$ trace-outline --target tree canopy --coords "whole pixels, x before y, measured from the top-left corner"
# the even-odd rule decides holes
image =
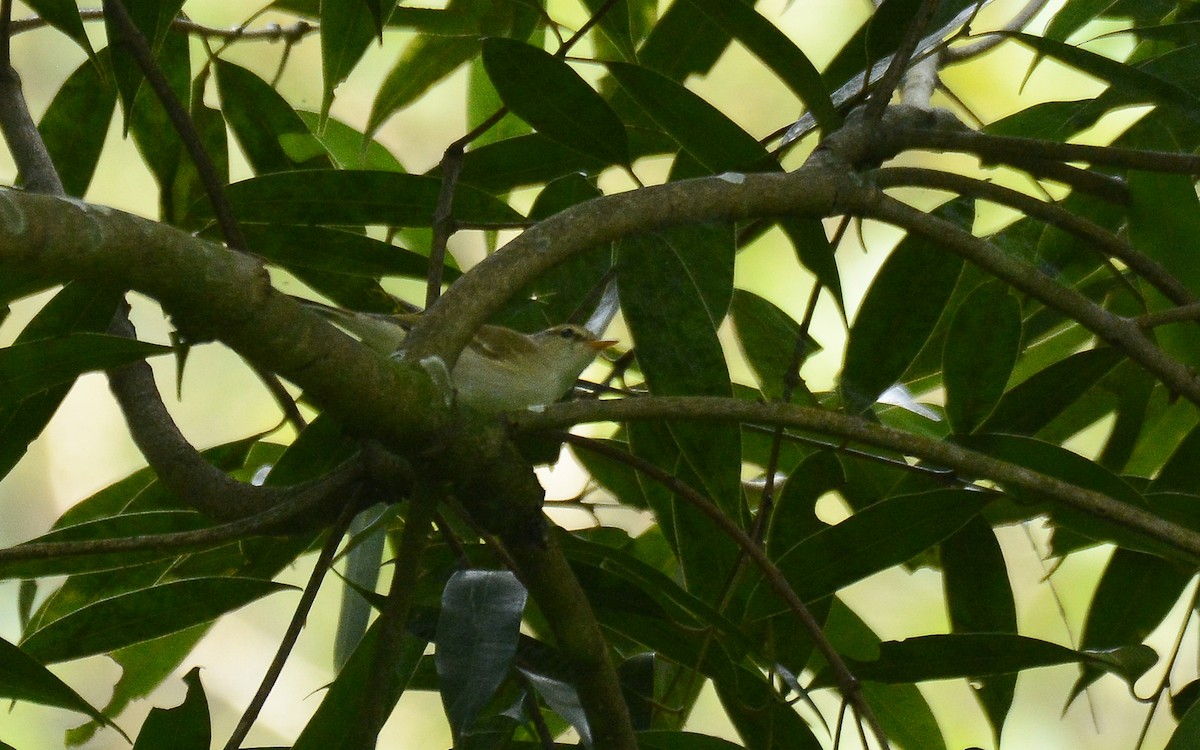
[[[395,712],[431,693],[441,698],[448,745],[461,749],[576,747],[618,750],[1018,747],[1025,743],[1013,717],[1023,694],[1048,738],[1092,713],[1094,747],[1187,749],[1200,743],[1194,616],[1200,542],[1200,344],[1198,7],[1186,2],[891,0],[835,10],[806,0],[453,0],[427,7],[381,0],[278,0],[226,23],[201,0],[0,3],[0,128],[12,165],[0,201],[0,505],[48,510],[12,480],[79,380],[102,372],[145,467],[80,498],[27,541],[5,536],[0,558],[7,623],[0,630],[0,697],[52,709],[70,746],[372,748]],[[470,361],[504,382],[534,381],[553,360],[528,335],[546,328],[575,342],[619,338],[564,399],[487,414],[456,398]],[[237,611],[265,600],[291,617],[253,699],[232,698],[211,687],[237,659],[201,649]],[[385,357],[331,322],[310,301],[372,316],[411,313],[400,349]],[[185,438],[177,408],[190,400],[202,410],[271,403],[269,420],[237,419],[212,445]],[[216,351],[253,386],[195,392],[196,360]],[[264,705],[312,692],[289,736],[254,729]],[[301,634],[327,659],[328,679],[280,678]],[[546,464],[585,476],[564,502],[546,502]],[[106,658],[122,669],[102,685],[57,664]],[[1030,600],[1056,601],[1062,615],[1048,628],[1028,616]],[[44,50],[66,44],[75,66],[54,79]],[[25,747],[33,733],[0,720],[0,747]],[[328,609],[337,633],[303,632],[318,607]],[[1059,585],[1077,563],[1094,570],[1085,587]],[[140,191],[138,198],[98,191],[104,178]],[[930,685],[958,691],[940,703]]]

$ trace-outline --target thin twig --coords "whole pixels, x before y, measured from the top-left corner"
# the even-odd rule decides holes
[[[429,307],[435,303],[440,295],[448,240],[455,230],[453,215],[453,201],[459,175],[461,171],[464,155],[463,143],[457,141],[446,148],[441,161],[441,180],[439,193],[432,221],[432,234],[428,268],[425,307]]]
[[[303,628],[321,585],[332,564],[338,547],[357,510],[358,503],[353,500],[345,504],[337,520],[330,529],[328,538],[323,546],[276,653],[263,678],[257,691],[246,708],[225,745],[225,750],[237,750],[253,725],[266,701],[270,695]]]
[[[864,111],[864,119],[869,122],[879,122],[912,59],[939,4],[938,0],[922,0],[921,4],[908,25],[901,43],[893,54],[883,75],[872,89]]]
[[[1194,322],[1200,320],[1200,303],[1194,303],[1164,310],[1145,313],[1133,319],[1140,329],[1147,330],[1164,325],[1182,322]]]
[[[977,56],[989,51],[1003,42],[1005,38],[1001,32],[1014,32],[1023,30],[1028,23],[1048,4],[1050,0],[1031,0],[1010,19],[1000,31],[984,32],[978,35],[985,38],[970,44],[945,50],[942,55],[943,65],[958,63]]]
[[[176,32],[193,34],[205,38],[216,38],[234,41],[281,41],[294,43],[300,39],[319,30],[319,26],[304,20],[300,20],[286,26],[273,23],[261,29],[247,30],[241,27],[224,29],[206,26],[182,17],[177,17],[171,21],[171,29]],[[40,15],[11,21],[10,33],[17,34],[48,27],[49,22]],[[104,20],[104,10],[100,8],[79,10],[80,18],[85,21]]]
[[[886,735],[865,699],[858,681],[824,633],[822,627],[788,582],[784,575],[758,544],[721,511],[717,505],[672,474],[639,457],[595,440],[561,431],[556,436],[572,445],[627,464],[642,474],[665,487],[708,517],[722,532],[736,543],[742,553],[750,557],[774,591],[785,603],[807,633],[813,644],[826,660],[835,677],[841,694],[853,705],[860,716],[871,728],[882,748],[889,748]]]

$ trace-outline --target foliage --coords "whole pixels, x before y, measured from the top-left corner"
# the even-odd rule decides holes
[[[191,2],[106,0],[97,12],[57,0],[29,1],[37,20],[3,19],[5,35],[66,35],[82,57],[32,129],[7,42],[0,51],[0,125],[20,176],[0,197],[0,294],[6,306],[54,290],[0,356],[0,468],[11,473],[81,374],[104,369],[149,466],[76,503],[41,537],[0,551],[0,576],[20,580],[21,637],[0,642],[0,696],[86,715],[68,743],[126,731],[138,747],[208,748],[212,735],[240,748],[341,548],[348,562],[334,679],[290,747],[371,747],[394,706],[416,691],[438,691],[456,748],[590,747],[701,750],[737,745],[693,731],[688,718],[709,685],[744,747],[762,750],[843,746],[946,748],[955,740],[917,684],[951,679],[968,686],[981,711],[976,745],[998,747],[1024,674],[1074,664],[1079,678],[1045,717],[1084,700],[1096,681],[1129,685],[1159,734],[1129,738],[1129,747],[1194,747],[1200,734],[1197,674],[1185,664],[1200,546],[1200,265],[1195,258],[1200,100],[1195,84],[1199,15],[1193,3],[1068,1],[1046,12],[1034,1],[1001,30],[986,27],[969,0],[884,0],[819,67],[766,6],[742,0],[451,1],[436,9],[379,0],[278,0],[236,32],[190,21]],[[613,283],[628,336],[572,401],[501,416],[474,414],[444,398],[446,369],[485,321],[528,331],[587,316]],[[211,340],[241,354],[279,401],[282,427],[197,453],[175,429],[142,360],[170,351],[182,376],[190,347]],[[286,588],[279,574],[301,558],[314,570],[264,686],[236,729],[212,724],[202,678],[188,656],[220,617]],[[1093,97],[1067,91],[976,127],[961,100],[930,98],[937,77],[996,48],[1032,50],[1031,68],[1055,61],[1102,82]],[[1057,640],[1018,618],[1023,583],[1010,530],[1023,528],[1050,564],[1105,555],[1077,639]],[[429,307],[394,360],[372,353],[278,290],[277,285],[357,311],[398,312],[398,279],[427,280]],[[437,167],[416,174],[386,147],[389,121],[466,68],[469,129],[444,128]],[[876,633],[889,605],[851,607],[863,581],[896,570],[936,573],[947,615],[944,632]],[[158,222],[84,203],[116,115],[158,185]],[[758,137],[695,81],[724,74],[718,61],[735,46],[750,52],[755,70],[800,102]],[[564,444],[592,477],[579,502],[595,523],[569,532],[546,521],[533,465],[555,460]],[[337,119],[336,96],[373,44],[399,51],[360,123]],[[105,653],[125,669],[106,708],[96,707],[46,666]],[[321,51],[321,104],[306,110],[266,70],[314,44]],[[899,229],[861,300],[848,291],[860,221]],[[170,348],[136,340],[122,299],[132,290],[154,298],[177,329]],[[794,285],[735,286],[755,250],[783,246]],[[165,682],[183,680],[186,699],[132,727],[123,710]],[[490,256],[465,274],[446,253],[451,235],[472,237]],[[913,166],[917,150],[977,155],[983,168]],[[1095,28],[1120,30],[1122,57],[1090,42]],[[1114,128],[1111,146],[1077,145],[1097,122]],[[997,229],[980,217],[998,205],[1013,217]],[[825,361],[837,361],[832,387],[818,381]],[[1164,628],[1180,637],[1164,647],[1149,637]]]

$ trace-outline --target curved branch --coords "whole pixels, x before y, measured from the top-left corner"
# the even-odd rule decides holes
[[[644,397],[627,399],[563,403],[547,406],[544,411],[511,415],[512,428],[519,432],[562,428],[585,422],[617,422],[659,420],[709,420],[782,426],[819,432],[929,460],[953,468],[962,475],[983,478],[1035,493],[1098,518],[1136,531],[1196,560],[1200,560],[1200,533],[1166,520],[1148,511],[1122,503],[1103,494],[951,443],[871,423],[861,419],[822,409],[774,403],[768,404],[713,397]]]
[[[1155,376],[1172,391],[1200,406],[1200,380],[1190,368],[1168,355],[1148,338],[1134,320],[1116,315],[1091,301],[1075,290],[1058,284],[1032,266],[999,251],[986,241],[948,222],[917,210],[878,191],[856,207],[862,216],[880,220],[922,235],[1055,310],[1076,321],[1110,345],[1122,352]]]
[[[274,42],[281,41],[293,44],[309,34],[319,31],[319,26],[303,20],[298,21],[287,26],[272,23],[261,29],[247,29],[240,27],[229,29],[222,29],[203,25],[185,18],[177,17],[171,21],[171,30],[178,32],[195,34],[202,37],[223,39],[228,41],[255,40]],[[18,19],[11,22],[10,29],[13,35],[47,27],[49,23],[42,17],[34,16],[29,18]],[[80,17],[85,21],[104,20],[104,11],[98,7],[89,9],[79,9]]]
[[[1158,262],[1094,223],[1052,204],[997,184],[952,173],[920,168],[895,167],[880,169],[873,173],[873,178],[879,187],[916,186],[951,191],[1013,208],[1068,233],[1094,244],[1096,249],[1106,255],[1119,260],[1142,276],[1176,305],[1186,305],[1197,301],[1196,296]]]
[[[978,35],[985,38],[963,46],[948,48],[942,54],[942,61],[944,65],[961,62],[989,51],[1007,39],[1001,32],[1014,32],[1023,30],[1028,23],[1048,4],[1050,0],[1031,0],[1010,19],[1000,31],[982,32]]]

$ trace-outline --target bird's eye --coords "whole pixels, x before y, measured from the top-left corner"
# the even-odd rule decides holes
[[[562,328],[559,333],[560,337],[564,339],[572,339],[577,338],[578,334],[574,330],[570,328]]]

